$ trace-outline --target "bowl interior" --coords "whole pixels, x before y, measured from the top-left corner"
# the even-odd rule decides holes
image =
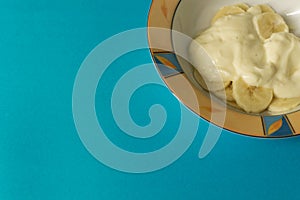
[[[173,23],[172,28],[177,31],[181,32],[193,38],[198,34],[209,26],[212,18],[218,9],[226,5],[229,5],[241,3],[241,1],[237,0],[212,0],[208,1],[200,0],[182,0],[178,6],[173,19]],[[247,0],[242,2],[249,5],[264,4],[268,4],[278,13],[285,19],[291,29],[292,32],[299,36],[300,36],[300,6],[299,1],[295,0],[286,1],[270,0]]]

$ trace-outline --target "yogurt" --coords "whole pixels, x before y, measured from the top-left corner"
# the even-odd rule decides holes
[[[300,64],[299,60],[300,52],[300,39],[293,34],[288,32],[283,32],[273,33],[269,39],[263,39],[259,34],[256,19],[260,13],[252,12],[245,12],[238,14],[225,16],[219,19],[207,29],[198,36],[194,41],[200,44],[199,48],[203,47],[211,58],[218,71],[219,71],[224,81],[234,81],[242,77],[246,83],[252,86],[259,86],[273,89],[275,98],[287,98],[300,97]],[[197,57],[195,49],[190,52],[192,61],[196,63],[200,62],[201,57]],[[201,73],[199,66],[195,66],[198,70]]]

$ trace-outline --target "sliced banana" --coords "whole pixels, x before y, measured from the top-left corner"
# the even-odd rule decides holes
[[[269,12],[267,12],[260,15],[257,15],[255,18],[254,23],[256,27],[257,31],[259,35],[262,39],[268,39],[273,33],[282,32],[289,32],[289,29],[283,18],[279,15],[275,13]]]
[[[265,4],[260,4],[262,5],[257,5],[253,6],[246,11],[254,15],[257,15],[258,14],[270,12],[271,13],[275,13],[275,11],[269,6]]]
[[[245,11],[246,11],[250,8],[249,7],[248,5],[244,3],[242,3],[234,5],[244,10]]]
[[[225,6],[220,9],[215,15],[213,18],[211,23],[213,24],[214,23],[219,19],[225,16],[237,14],[243,13],[246,11],[244,10],[240,7],[235,5],[232,6]]]
[[[258,6],[254,6],[250,7],[247,11],[247,12],[252,14],[253,15],[257,15],[262,13],[261,8]]]
[[[235,100],[233,96],[232,85],[231,81],[230,84],[225,88],[225,92],[224,90],[219,90],[214,92],[214,95],[219,98],[223,100],[230,101],[235,101]]]
[[[265,88],[261,87],[257,87],[248,85],[242,78],[239,78],[239,79],[233,82],[233,96],[236,101],[237,104],[244,110],[249,113],[258,113],[264,110],[268,107],[271,102],[273,98],[273,93],[272,89]]]
[[[265,4],[262,4],[257,6],[261,7],[260,8],[263,14],[264,13],[268,13],[266,12],[275,13],[275,11],[269,6]]]
[[[296,97],[298,98],[274,98],[270,105],[269,104],[268,110],[272,112],[278,113],[281,112],[285,112],[290,110],[300,105],[300,97]]]
[[[212,81],[207,78],[202,77],[198,71],[199,70],[194,69],[193,75],[195,79],[199,84],[202,88],[208,91],[212,91],[212,92],[224,89],[225,88],[230,84],[230,81],[226,81],[222,82]]]

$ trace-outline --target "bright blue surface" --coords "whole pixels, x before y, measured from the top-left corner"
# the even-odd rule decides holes
[[[209,156],[202,160],[198,159],[197,155],[204,136],[203,132],[207,129],[207,122],[200,120],[201,129],[192,146],[176,163],[162,170],[147,174],[127,174],[113,170],[101,164],[90,155],[83,146],[77,134],[72,117],[72,89],[76,74],[84,58],[98,43],[115,34],[132,28],[145,26],[150,2],[142,1],[111,1],[95,0],[53,1],[13,0],[0,3],[0,22],[1,26],[0,40],[1,54],[0,93],[0,200],[31,199],[116,199],[120,200],[141,199],[147,200],[160,199],[300,199],[300,191],[296,188],[300,183],[299,175],[300,157],[300,137],[278,140],[266,140],[247,137],[225,132]],[[138,98],[145,101],[155,94],[160,93],[153,100],[157,101],[160,96],[163,102],[170,97],[170,92],[162,88],[150,89],[146,87],[136,93],[131,101],[138,102]],[[151,61],[149,51],[142,51],[128,60],[127,66]],[[147,117],[138,118],[139,114],[144,116],[143,105],[137,103],[137,110],[132,106],[133,117],[139,124],[147,123]],[[173,98],[169,107],[175,114],[170,120],[176,123],[177,102]],[[136,150],[143,151],[162,145],[158,143],[151,146],[141,146]],[[101,110],[101,101],[97,107]],[[117,142],[122,143],[124,137]]]

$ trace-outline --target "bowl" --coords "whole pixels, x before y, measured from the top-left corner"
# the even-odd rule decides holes
[[[210,21],[220,7],[241,3],[245,3],[251,6],[258,4],[268,4],[278,13],[283,17],[295,35],[300,36],[300,5],[294,0],[288,2],[276,1],[260,1],[250,0],[246,1],[226,0],[213,0],[209,1],[199,0],[153,0],[149,13],[148,24],[149,29],[148,34],[150,50],[157,69],[163,80],[177,98],[192,111],[204,119],[218,126],[233,132],[256,137],[273,138],[294,136],[300,134],[300,124],[297,122],[300,117],[300,106],[286,113],[274,113],[266,112],[258,114],[250,114],[235,108],[236,107],[225,104],[204,90],[202,88],[195,79],[193,72],[193,68],[186,58],[187,50],[191,39],[196,37],[201,32],[210,26]],[[203,60],[206,59],[204,55]]]

